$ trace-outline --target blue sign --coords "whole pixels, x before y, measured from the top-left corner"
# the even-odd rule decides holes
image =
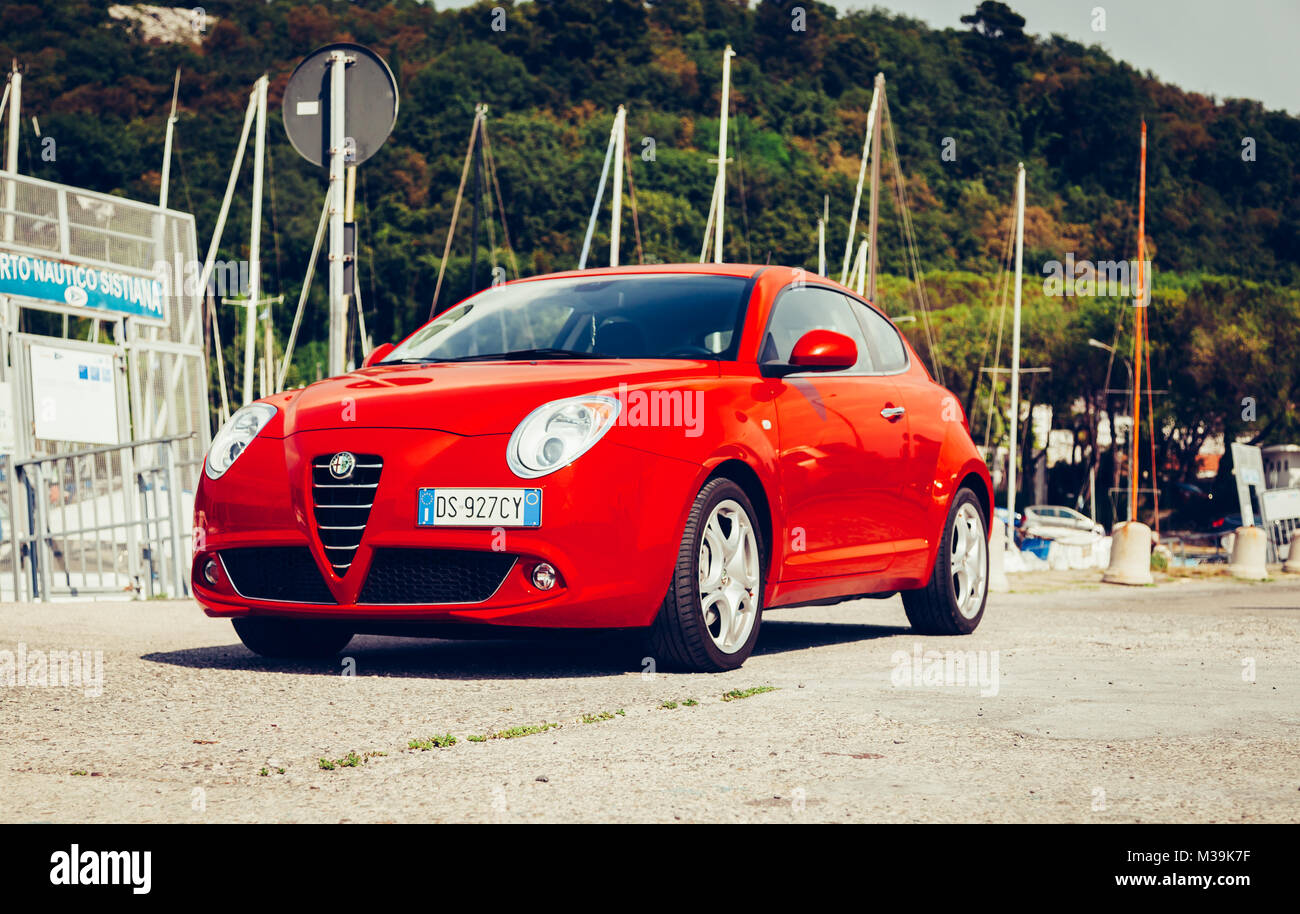
[[[30,255],[0,252],[0,294],[20,296],[101,310],[129,316],[158,320],[166,320],[162,282],[156,279],[132,275],[105,268],[72,264]]]

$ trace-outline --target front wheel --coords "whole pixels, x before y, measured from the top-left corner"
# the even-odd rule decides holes
[[[292,619],[248,617],[232,619],[233,626],[240,639],[248,649],[261,656],[271,658],[326,658],[338,654],[352,639],[353,633],[328,622],[317,622]]]
[[[987,596],[989,552],[984,513],[977,496],[969,488],[961,488],[953,499],[931,577],[925,588],[902,593],[906,614],[914,629],[923,634],[942,635],[970,634],[982,619]]]
[[[670,587],[649,634],[650,654],[671,667],[702,672],[720,672],[739,668],[753,651],[760,627],[764,578],[762,532],[749,499],[739,485],[724,477],[709,481],[698,494],[689,513]]]

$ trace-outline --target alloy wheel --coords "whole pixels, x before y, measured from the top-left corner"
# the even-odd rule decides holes
[[[728,499],[717,503],[710,515],[702,532],[699,555],[699,593],[705,624],[715,645],[723,653],[734,653],[747,643],[757,617],[761,595],[757,592],[760,579],[759,553],[756,535],[748,514],[738,502]]]

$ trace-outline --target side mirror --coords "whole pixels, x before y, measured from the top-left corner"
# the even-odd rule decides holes
[[[806,333],[795,343],[787,364],[775,364],[762,366],[765,374],[779,377],[801,371],[836,371],[850,368],[857,363],[858,353],[855,341],[847,336],[830,330],[816,329]]]
[[[364,359],[362,367],[370,367],[384,360],[387,356],[393,352],[396,347],[393,343],[384,343],[375,347],[368,356]]]

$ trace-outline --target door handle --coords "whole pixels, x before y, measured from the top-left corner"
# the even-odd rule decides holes
[[[905,407],[890,407],[882,408],[880,412],[881,416],[891,421],[895,420],[905,414]]]

